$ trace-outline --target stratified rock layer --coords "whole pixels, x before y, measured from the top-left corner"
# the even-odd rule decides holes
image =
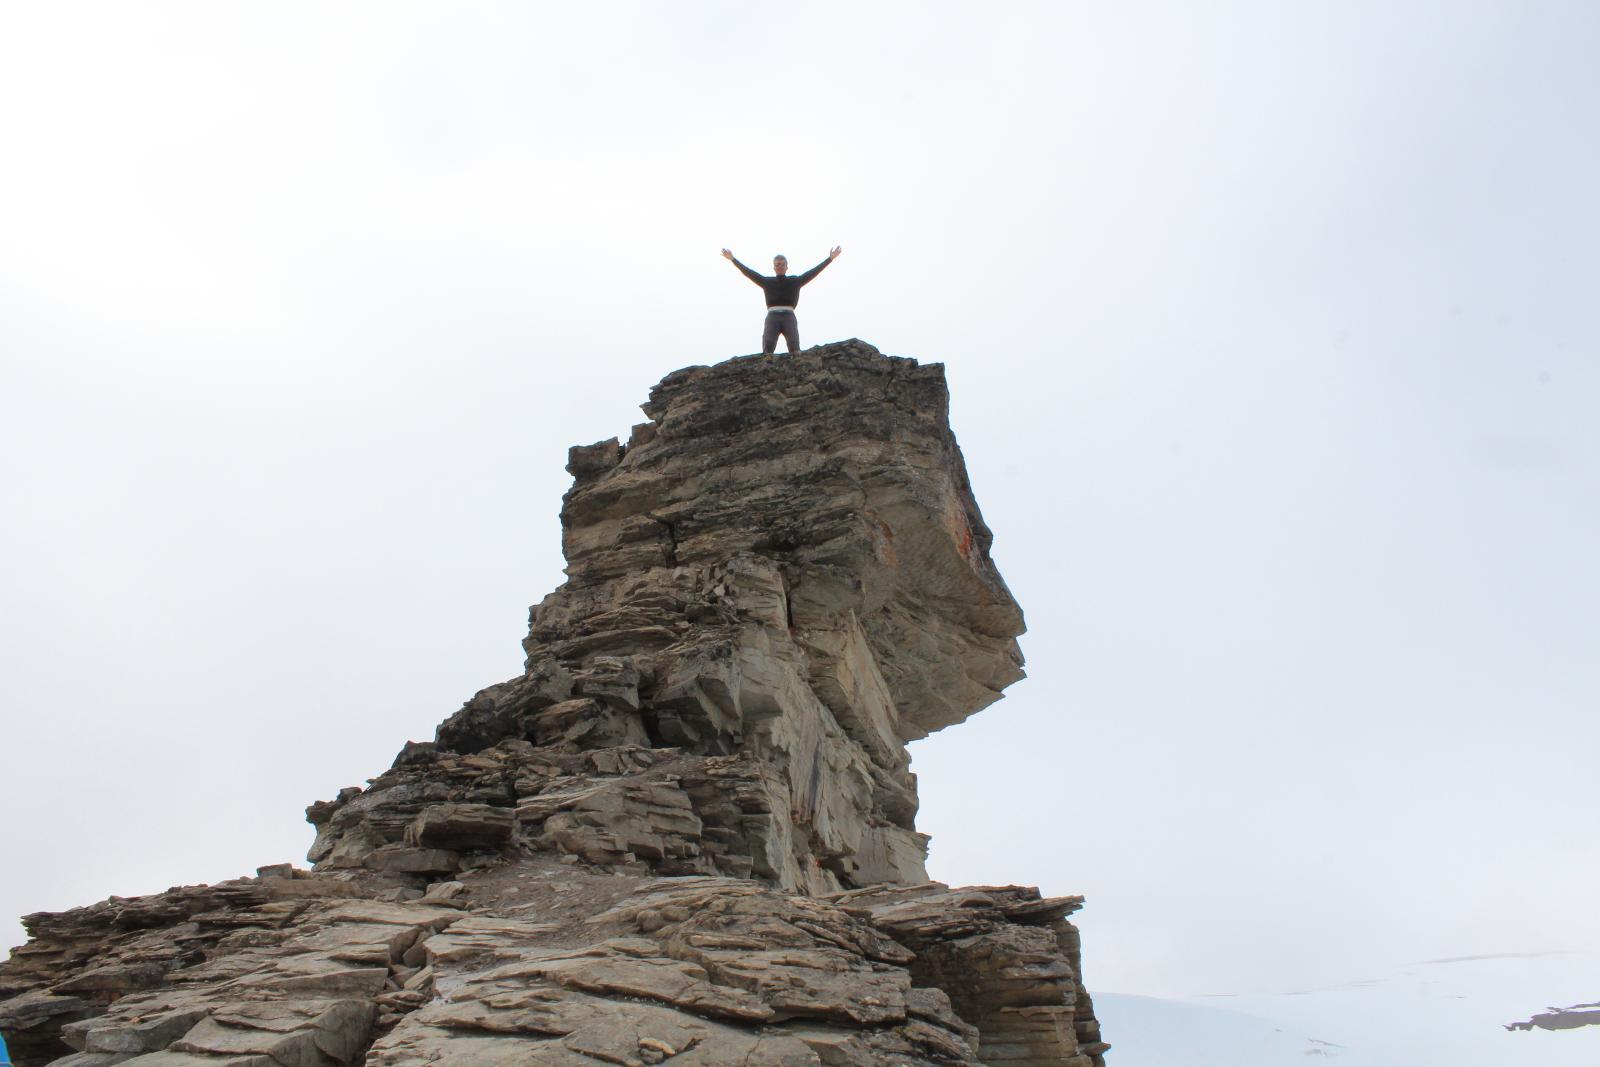
[[[1021,676],[1021,613],[989,558],[990,541],[949,426],[943,371],[848,342],[787,357],[751,357],[675,372],[654,389],[632,437],[572,449],[562,515],[568,581],[532,610],[524,674],[479,692],[426,743],[408,743],[385,774],[311,807],[313,871],[265,870],[256,878],[27,918],[32,938],[0,972],[0,1023],[20,1063],[165,1067],[471,1064],[1100,1064],[1103,1045],[1081,977],[1077,932],[1065,917],[1081,903],[1016,887],[952,890],[927,880],[906,742],[967,718]]]

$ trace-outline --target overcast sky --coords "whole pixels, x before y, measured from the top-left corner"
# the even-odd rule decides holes
[[[1028,615],[1029,678],[993,709],[914,748],[935,877],[1081,893],[1090,985],[1153,995],[1284,989],[1443,956],[1600,949],[1596,755],[1600,750],[1600,380],[1596,299],[1600,6],[1588,3],[1309,3],[1195,4],[9,4],[0,14],[0,453],[4,752],[0,940],[22,940],[11,916],[238,875],[305,854],[304,805],[378,773],[478,688],[519,673],[527,608],[562,580],[557,518],[566,446],[626,433],[651,385],[670,370],[759,348],[760,294],[716,254],[725,245],[756,266],[782,251],[801,270],[841,243],[845,255],[807,290],[798,317],[805,344],[859,336],[888,353],[947,364],[954,420],[1002,570]]]

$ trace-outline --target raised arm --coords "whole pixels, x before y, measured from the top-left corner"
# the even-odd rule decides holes
[[[815,277],[836,258],[842,253],[842,247],[836,245],[830,252],[827,258],[814,267],[798,276],[799,283],[803,286]]]
[[[728,259],[748,278],[755,284],[761,285],[763,281],[763,277],[736,259],[728,248],[721,249],[721,254]]]

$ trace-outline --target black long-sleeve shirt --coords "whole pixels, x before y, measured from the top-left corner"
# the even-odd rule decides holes
[[[740,262],[736,257],[731,261],[750,280],[764,289],[766,307],[793,307],[797,304],[800,288],[814,278],[831,262],[831,258],[824,259],[821,263],[799,275],[763,276]]]

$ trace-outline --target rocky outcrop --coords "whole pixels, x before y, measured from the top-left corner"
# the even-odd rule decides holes
[[[1506,1030],[1530,1031],[1534,1029],[1551,1030],[1564,1030],[1590,1026],[1600,1026],[1600,1003],[1586,1003],[1565,1007],[1550,1007],[1545,1012],[1532,1015],[1530,1019],[1503,1025]]]
[[[978,712],[1021,676],[1022,615],[998,573],[948,420],[943,368],[888,357],[852,341],[787,357],[752,357],[674,372],[655,388],[631,437],[572,449],[562,517],[568,581],[531,611],[525,673],[480,692],[368,784],[311,806],[313,870],[268,869],[246,880],[27,918],[30,940],[0,972],[0,1022],[21,1064],[166,1066],[466,1063],[1099,1064],[1104,1048],[1081,977],[1077,932],[1066,918],[1082,902],[1016,887],[952,889],[927,881],[906,743]]]
[[[311,854],[320,869],[359,867],[441,874],[460,868],[462,854],[530,847],[563,851],[593,863],[638,864],[663,873],[751,876],[809,894],[924,878],[925,839],[913,828],[917,798],[904,743],[967,717],[1021,676],[1021,614],[988,556],[989,540],[947,422],[943,372],[850,344],[791,360],[753,359],[677,372],[657,386],[627,446],[614,439],[572,450],[568,467],[576,480],[561,509],[569,580],[532,611],[525,675],[482,691],[440,727],[435,743],[410,746],[372,786],[310,809],[320,833]]]

